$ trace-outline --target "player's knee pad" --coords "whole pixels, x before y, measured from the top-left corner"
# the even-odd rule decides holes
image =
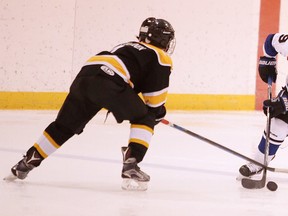
[[[130,106],[135,108],[133,109],[125,109],[125,107],[122,107],[113,111],[112,112],[115,118],[118,123],[122,123],[124,120],[128,120],[131,122],[143,121],[141,120],[144,119],[145,119],[148,112],[148,111],[145,105],[141,104],[140,104],[135,103],[134,105],[132,100]]]
[[[153,118],[153,117],[149,115],[146,115],[141,118],[130,121],[131,125],[132,124],[144,125],[152,129],[153,131],[155,124],[155,118]]]

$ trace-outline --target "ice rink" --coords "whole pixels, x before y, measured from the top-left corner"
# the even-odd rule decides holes
[[[247,161],[233,155],[166,125],[160,124],[156,126],[154,136],[148,152],[140,167],[152,177],[147,192],[131,192],[121,190],[121,180],[122,156],[119,148],[127,144],[129,129],[129,123],[117,124],[111,114],[105,124],[105,112],[100,112],[86,127],[83,133],[79,136],[74,136],[55,153],[44,161],[40,167],[32,171],[24,181],[7,182],[0,180],[0,216],[90,216],[189,216],[193,215],[234,216],[276,216],[287,215],[288,185],[288,174],[268,172],[268,179],[279,183],[277,192],[271,192],[267,188],[250,190],[242,188],[240,181],[236,180],[239,167]],[[168,112],[166,119],[245,155],[251,157],[255,146],[260,140],[266,121],[264,114],[254,111],[249,112],[197,111],[193,112]],[[10,168],[21,159],[26,150],[35,142],[46,127],[56,117],[57,111],[0,111],[0,129],[1,133],[0,150],[0,156],[1,164],[0,175],[2,179],[10,172]],[[288,152],[285,142],[270,166],[280,168],[288,168]]]

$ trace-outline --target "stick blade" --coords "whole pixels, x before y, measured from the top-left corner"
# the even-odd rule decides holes
[[[259,189],[264,188],[266,183],[265,179],[262,178],[261,180],[257,180],[245,178],[244,177],[241,181],[242,186],[247,189]]]

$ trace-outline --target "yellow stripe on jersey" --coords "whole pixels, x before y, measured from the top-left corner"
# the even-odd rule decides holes
[[[153,134],[153,129],[149,127],[144,125],[132,124],[131,125],[130,132],[129,143],[132,142],[134,142],[144,146],[147,148],[148,148]]]
[[[142,44],[148,47],[153,50],[154,50],[154,51],[157,55],[159,64],[165,66],[170,66],[172,70],[173,66],[173,65],[171,57],[163,50],[157,47],[150,44],[145,43],[143,42],[139,42]]]
[[[89,59],[88,60],[85,65],[94,65],[101,64],[105,65],[110,68],[121,77],[122,77],[125,82],[129,83],[129,84],[133,89],[134,85],[130,79],[130,74],[128,70],[122,61],[117,56],[109,55],[96,55],[98,56],[94,56]]]
[[[34,146],[38,151],[43,158],[45,158],[47,157],[54,152],[61,146],[59,145],[51,138],[49,134],[44,131],[44,132],[40,137],[38,141],[34,144]]]
[[[167,100],[168,88],[165,88],[160,91],[147,93],[142,93],[143,97],[144,100],[147,105],[151,107],[157,107],[163,105],[166,101]]]

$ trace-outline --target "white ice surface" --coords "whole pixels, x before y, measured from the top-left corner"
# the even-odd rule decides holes
[[[55,153],[45,160],[40,167],[32,171],[26,180],[8,183],[0,180],[0,216],[93,216],[97,215],[106,216],[184,216],[189,215],[226,216],[278,216],[287,215],[286,207],[288,196],[288,174],[268,172],[268,179],[277,182],[279,187],[276,192],[272,192],[265,188],[252,190],[242,188],[240,181],[236,180],[239,168],[246,161],[216,147],[163,124],[157,125],[150,147],[146,156],[140,167],[152,177],[148,190],[144,192],[134,192],[122,191],[120,174],[122,166],[120,147],[127,144],[129,133],[129,125],[126,121],[122,124],[116,124],[111,114],[104,125],[105,113],[101,111],[86,127],[81,135],[73,137],[67,142]],[[265,116],[260,112],[203,112],[169,112],[166,119],[247,156],[251,157],[261,137],[266,121]],[[9,174],[11,167],[20,160],[28,148],[33,145],[47,125],[56,117],[57,111],[0,111],[0,160],[1,164],[0,177],[2,178]],[[272,167],[288,167],[287,158],[288,151],[285,142],[272,163]]]

